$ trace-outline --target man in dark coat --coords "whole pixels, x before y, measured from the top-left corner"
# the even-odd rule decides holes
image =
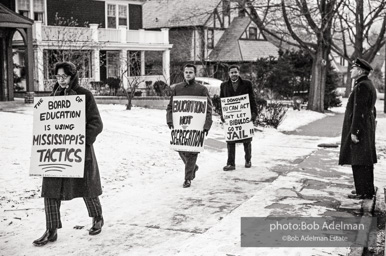
[[[46,216],[46,225],[47,229],[43,236],[32,243],[36,246],[43,246],[49,242],[54,242],[57,238],[57,229],[62,227],[60,216],[60,206],[62,200],[69,200],[79,197],[83,197],[90,216],[93,218],[93,225],[89,232],[90,235],[94,235],[99,234],[104,223],[102,215],[102,208],[98,196],[102,194],[101,184],[98,166],[93,147],[95,141],[97,136],[103,129],[103,124],[94,98],[91,92],[78,84],[78,76],[76,68],[74,64],[70,62],[56,63],[55,70],[57,81],[55,85],[51,96],[74,95],[85,95],[86,101],[85,112],[86,118],[86,142],[84,174],[84,178],[66,178],[44,177],[42,187],[42,196],[44,200]]]
[[[377,160],[375,145],[375,122],[376,114],[375,103],[377,98],[376,91],[371,81],[368,77],[369,73],[372,69],[369,63],[362,59],[358,58],[354,63],[351,72],[351,77],[356,81],[352,93],[350,94],[346,108],[342,132],[341,144],[339,162],[340,165],[348,164],[352,166],[355,186],[355,190],[347,197],[357,199],[372,198],[375,193],[373,167]]]
[[[253,91],[252,84],[249,80],[243,80],[240,76],[240,70],[239,66],[235,65],[231,65],[229,68],[229,80],[221,84],[220,94],[220,98],[237,96],[247,94],[249,95],[250,107],[252,119],[252,123],[256,120],[257,112],[257,106],[255,96]],[[227,144],[228,155],[227,164],[223,169],[225,171],[230,171],[235,170],[235,143],[243,143],[244,147],[245,157],[245,167],[250,169],[251,165],[251,154],[252,150],[251,145],[252,138],[242,140],[234,141],[228,141]],[[221,112],[221,118],[224,123],[224,120]]]
[[[172,109],[173,101],[173,96],[207,96],[207,107],[206,118],[203,130],[207,136],[212,124],[212,102],[210,98],[208,90],[205,86],[200,84],[195,81],[196,70],[196,66],[187,63],[184,67],[184,81],[180,83],[175,84],[171,86],[172,92],[171,98],[166,110],[167,112],[166,116],[167,124],[170,129],[173,129],[173,113]],[[185,165],[185,180],[183,184],[183,188],[187,188],[191,186],[191,181],[195,178],[195,174],[199,168],[196,163],[198,155],[198,152],[187,152],[179,151],[180,156]]]

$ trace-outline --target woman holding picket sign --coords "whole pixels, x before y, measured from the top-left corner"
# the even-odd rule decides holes
[[[60,206],[62,200],[70,200],[74,198],[83,197],[90,217],[93,218],[92,226],[88,233],[91,235],[96,235],[100,233],[104,222],[102,214],[102,208],[98,196],[102,194],[101,182],[96,157],[94,153],[93,145],[97,136],[103,130],[103,124],[94,97],[90,91],[80,86],[78,82],[78,76],[76,66],[70,62],[62,62],[55,65],[55,71],[57,82],[54,87],[51,96],[80,95],[85,95],[86,124],[86,133],[85,131],[86,143],[84,173],[83,178],[66,178],[44,177],[42,187],[42,197],[44,197],[44,202],[46,217],[46,231],[42,237],[32,242],[36,246],[43,246],[49,242],[53,242],[57,240],[57,229],[61,228],[62,224],[60,218]]]

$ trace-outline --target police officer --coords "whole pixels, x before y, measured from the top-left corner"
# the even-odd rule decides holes
[[[377,160],[375,145],[375,123],[376,113],[375,104],[377,97],[375,88],[368,76],[373,69],[369,63],[362,59],[358,58],[355,61],[351,70],[351,77],[355,80],[355,84],[352,93],[350,94],[346,108],[342,132],[341,144],[339,162],[340,165],[348,164],[352,166],[354,179],[355,189],[348,197],[354,199],[371,199],[375,193],[374,184],[374,164]]]

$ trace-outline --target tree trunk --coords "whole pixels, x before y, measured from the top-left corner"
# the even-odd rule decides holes
[[[128,95],[128,103],[126,107],[126,110],[131,110],[132,105],[131,101],[132,103],[132,98],[131,93],[126,95]]]
[[[325,46],[321,43],[319,43],[312,66],[312,75],[309,95],[309,99],[307,109],[323,113],[324,111],[324,95],[326,79],[326,63],[328,56],[328,51]]]
[[[345,87],[346,87],[345,96],[345,97],[349,97],[350,93],[351,93],[352,83],[351,73],[350,72],[352,65],[350,62],[348,65],[348,69],[346,74],[347,76]]]

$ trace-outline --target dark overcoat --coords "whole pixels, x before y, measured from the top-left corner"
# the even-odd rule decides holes
[[[377,162],[377,159],[375,145],[375,122],[376,114],[375,103],[377,98],[376,91],[370,79],[366,76],[365,76],[358,79],[356,82],[352,92],[349,97],[346,108],[343,125],[342,132],[341,144],[339,162],[340,165],[348,164],[349,165],[371,165]],[[351,134],[358,135],[359,143],[354,144],[351,139]]]
[[[96,197],[102,194],[101,181],[96,157],[94,152],[93,145],[97,136],[103,130],[103,124],[94,98],[91,92],[78,84],[78,76],[76,75],[71,81],[69,87],[61,91],[57,82],[51,95],[59,96],[62,95],[85,95],[86,100],[86,104],[85,108],[86,112],[86,136],[84,176],[83,178],[64,178],[44,177],[42,187],[42,197],[53,198],[57,198],[63,200],[70,200],[79,197]]]
[[[255,96],[252,85],[252,82],[248,80],[243,80],[240,76],[239,79],[239,87],[238,85],[236,92],[234,89],[232,83],[230,79],[227,81],[222,83],[220,89],[220,98],[237,96],[247,94],[249,95],[250,107],[251,112],[251,116],[257,116],[257,105]],[[235,141],[230,141],[226,143],[242,143],[247,142],[252,140],[252,138],[247,139]],[[222,108],[221,110],[221,117],[222,115]]]

